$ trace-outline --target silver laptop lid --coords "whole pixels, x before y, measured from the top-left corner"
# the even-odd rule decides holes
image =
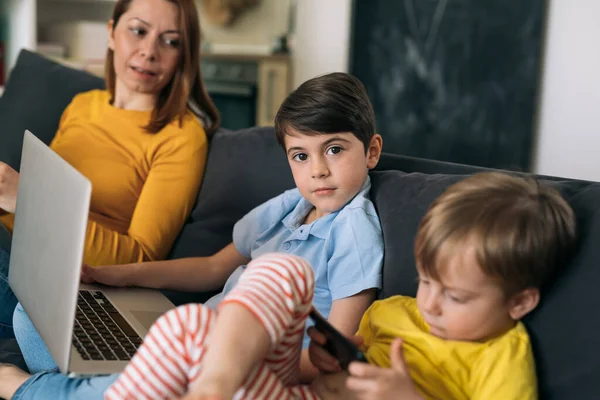
[[[87,179],[30,132],[26,130],[24,138],[9,271],[9,284],[47,346],[61,372],[67,373],[71,347],[72,335],[91,193],[91,183]]]

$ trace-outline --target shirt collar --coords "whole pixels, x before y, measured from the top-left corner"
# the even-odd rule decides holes
[[[338,215],[341,210],[355,202],[358,198],[368,197],[371,186],[370,178],[368,175],[360,190],[350,201],[339,210],[337,211],[317,219],[307,226],[309,233],[321,239],[327,239],[331,225],[331,221]],[[300,200],[296,206],[282,221],[283,225],[292,232],[299,228],[310,211],[314,206],[301,196]]]

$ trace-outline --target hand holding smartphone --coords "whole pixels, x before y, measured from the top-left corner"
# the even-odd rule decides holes
[[[368,363],[367,359],[357,346],[344,336],[336,329],[322,316],[314,309],[310,312],[309,316],[314,322],[314,327],[326,337],[326,341],[324,348],[333,356],[337,359],[344,370],[347,370],[350,363],[356,361]]]

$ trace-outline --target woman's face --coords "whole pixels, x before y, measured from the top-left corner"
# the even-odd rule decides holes
[[[139,95],[157,97],[160,92],[170,81],[178,65],[181,54],[180,42],[181,34],[179,23],[179,9],[177,5],[166,0],[133,0],[128,10],[120,18],[116,26],[112,20],[109,24],[109,47],[114,51],[114,66],[116,77],[115,97],[128,100]]]

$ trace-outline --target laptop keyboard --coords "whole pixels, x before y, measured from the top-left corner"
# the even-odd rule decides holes
[[[142,339],[110,302],[101,291],[79,290],[73,338],[73,345],[84,360],[130,360],[142,342]]]

